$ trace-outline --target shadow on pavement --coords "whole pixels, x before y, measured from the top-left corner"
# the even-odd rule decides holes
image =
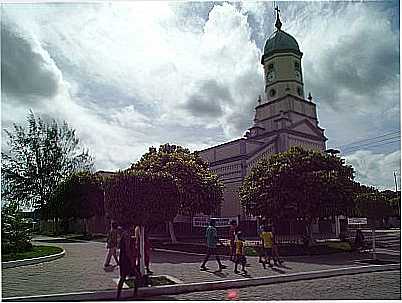
[[[289,267],[285,265],[281,264],[281,265],[276,266],[282,268],[286,269],[290,269],[291,271],[292,267]]]
[[[225,278],[229,275],[228,274],[221,271],[221,270],[217,270],[212,272],[211,273],[221,278]]]
[[[278,268],[274,267],[270,269],[272,269],[272,271],[282,274],[288,273],[287,272]]]
[[[300,257],[286,257],[286,262],[293,262],[311,264],[338,265],[344,265],[353,264],[355,260],[362,259],[366,259],[371,258],[371,253],[365,253],[352,252],[350,253],[340,253],[325,255],[306,256]],[[392,260],[400,260],[400,256],[391,255],[383,253],[376,253],[377,259]]]
[[[151,256],[151,262],[154,263],[168,263],[172,264],[191,263],[200,263],[204,260],[204,256],[202,255],[199,256],[195,255],[190,255],[178,252],[170,252],[152,251]],[[224,262],[228,262],[228,257],[220,255],[220,259]],[[212,255],[208,262],[216,262],[214,257]]]

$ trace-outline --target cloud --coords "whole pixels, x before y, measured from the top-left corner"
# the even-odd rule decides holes
[[[362,184],[374,186],[381,190],[388,189],[394,189],[394,177],[393,172],[397,170],[399,178],[398,183],[400,187],[400,160],[401,154],[399,150],[389,154],[379,153],[374,153],[370,151],[360,150],[351,155],[345,157],[346,163],[352,165],[356,171],[355,175],[357,181],[361,182]]]
[[[230,105],[233,101],[230,93],[227,87],[222,86],[215,80],[205,80],[200,83],[198,88],[193,90],[195,91],[188,99],[185,106],[189,111],[195,115],[199,115],[204,116],[215,118],[221,116],[223,111],[222,107],[226,105]]]
[[[94,152],[98,169],[125,168],[147,151],[149,146],[170,142],[197,149],[208,147],[239,137],[251,126],[258,95],[263,94],[264,86],[262,67],[260,63],[261,51],[267,38],[274,30],[274,16],[271,3],[263,2],[216,3],[206,2],[168,3],[164,2],[115,2],[83,4],[4,4],[2,26],[2,125],[8,127],[10,123],[23,121],[29,108],[69,122],[76,130],[83,143]],[[325,128],[330,147],[386,133],[388,129],[399,129],[399,66],[398,27],[394,25],[398,12],[383,3],[311,2],[285,3],[280,4],[283,29],[297,38],[303,53],[303,68],[306,92],[312,91],[318,110],[320,126]]]
[[[2,72],[1,82],[3,90],[2,93],[16,96],[23,100],[30,100],[40,98],[51,98],[57,94],[62,82],[61,72],[47,52],[41,45],[36,37],[27,32],[21,32],[16,24],[11,23],[2,23],[1,30],[1,51],[2,55],[1,74]]]
[[[334,11],[329,22],[321,22],[321,19],[314,18],[304,34],[302,44],[305,55],[304,66],[309,68],[304,70],[306,84],[319,99],[321,103],[339,112],[354,110],[367,112],[384,107],[383,98],[390,93],[392,98],[399,89],[398,85],[399,79],[399,33],[391,30],[391,25],[385,11],[375,9],[362,3],[354,3]]]

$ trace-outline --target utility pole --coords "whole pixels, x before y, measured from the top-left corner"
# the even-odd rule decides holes
[[[394,173],[395,187],[395,191],[397,192],[398,191],[397,180],[396,173],[394,170],[393,175]]]

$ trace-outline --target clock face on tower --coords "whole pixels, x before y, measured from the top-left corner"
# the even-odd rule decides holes
[[[270,71],[267,75],[267,78],[268,82],[272,82],[275,78],[275,74],[274,71]]]
[[[296,79],[300,81],[301,79],[301,75],[300,71],[296,70],[295,73]]]

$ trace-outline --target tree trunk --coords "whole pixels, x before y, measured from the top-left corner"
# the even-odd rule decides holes
[[[141,225],[140,228],[140,270],[141,276],[144,276],[145,272],[145,262],[144,245],[144,237],[145,229],[143,225]]]
[[[174,231],[174,226],[172,221],[169,221],[168,224],[169,233],[171,238],[171,242],[173,243],[177,243],[177,239]]]
[[[374,223],[372,230],[372,251],[373,249],[372,257],[374,261],[376,258],[376,254],[375,239],[375,225]]]

